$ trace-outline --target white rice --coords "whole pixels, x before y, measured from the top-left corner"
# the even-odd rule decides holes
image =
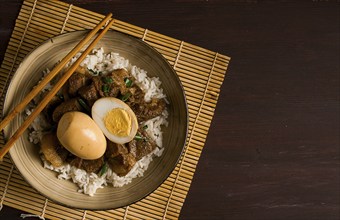
[[[44,164],[44,168],[52,170],[58,173],[58,179],[67,180],[72,180],[79,188],[79,192],[93,196],[97,190],[111,184],[114,187],[121,187],[131,182],[133,178],[142,177],[144,173],[155,156],[159,157],[163,153],[161,125],[167,126],[168,122],[167,123],[168,112],[165,110],[162,115],[149,120],[145,122],[141,126],[147,125],[146,131],[155,142],[156,142],[157,146],[154,151],[137,162],[128,174],[124,177],[120,177],[109,168],[107,172],[100,177],[95,173],[88,173],[85,171],[69,165],[69,164],[59,167],[54,167],[45,159],[43,154],[41,154],[41,158]],[[135,83],[145,92],[145,101],[148,102],[153,98],[165,98],[165,95],[160,87],[161,83],[158,77],[151,78],[147,76],[147,72],[129,63],[129,60],[122,57],[117,53],[110,52],[112,53],[105,54],[103,48],[94,49],[90,55],[88,55],[80,65],[81,67],[88,68],[91,72],[105,74],[109,73],[116,69],[124,68],[132,74],[136,79]],[[39,143],[46,130],[47,130],[52,126],[48,124],[42,114],[31,124],[29,138],[30,142],[37,144]],[[80,55],[79,53],[65,66],[68,67],[73,64]],[[27,115],[31,114],[35,106],[32,104],[26,111]],[[45,90],[48,91],[51,87],[49,84]],[[44,75],[50,71],[46,70]],[[35,100],[36,104],[40,100]]]

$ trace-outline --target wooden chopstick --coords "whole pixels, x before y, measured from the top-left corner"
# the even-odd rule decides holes
[[[27,118],[18,129],[7,142],[0,152],[0,160],[2,160],[5,154],[8,152],[15,142],[23,133],[40,113],[46,106],[53,97],[61,88],[85,58],[92,50],[98,42],[104,35],[109,29],[112,25],[114,21],[114,19],[112,19],[108,24],[98,35],[92,42],[75,62],[61,78],[38,105],[32,113]]]
[[[30,93],[11,111],[11,113],[6,116],[0,123],[0,131],[7,126],[12,119],[25,108],[30,101],[44,88],[71,59],[73,57],[83,48],[85,44],[89,42],[89,41],[105,24],[112,16],[112,13],[109,13],[98,25],[85,36],[83,40],[82,40],[63,58],[58,65],[54,67],[52,71],[47,75],[44,78],[36,87],[34,87]]]

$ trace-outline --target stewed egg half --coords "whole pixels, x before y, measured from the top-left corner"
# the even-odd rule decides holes
[[[92,107],[91,111],[93,119],[98,126],[102,131],[106,137],[111,141],[118,144],[123,144],[131,141],[135,136],[137,132],[138,126],[138,122],[135,114],[129,106],[124,102],[119,99],[112,97],[105,97],[97,100]]]

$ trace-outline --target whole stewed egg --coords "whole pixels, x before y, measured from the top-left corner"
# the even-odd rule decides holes
[[[125,103],[119,99],[111,97],[105,97],[97,100],[92,107],[92,117],[95,122],[99,127],[107,138],[111,141],[118,144],[123,144],[131,141],[135,136],[137,132],[138,126],[138,122],[135,114],[129,106]]]
[[[73,154],[83,159],[91,160],[100,158],[105,152],[107,144],[106,139],[103,133],[91,117],[81,112],[74,111],[65,113],[61,118],[58,124],[57,131],[57,136],[61,144],[69,151]]]

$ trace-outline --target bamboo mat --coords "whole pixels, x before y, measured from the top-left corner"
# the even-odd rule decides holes
[[[166,58],[176,71],[184,87],[189,109],[189,129],[186,147],[177,166],[164,183],[151,194],[142,200],[132,205],[117,209],[104,211],[76,210],[65,207],[50,201],[38,193],[25,182],[10,160],[7,154],[0,166],[0,208],[5,205],[21,210],[26,213],[49,219],[177,219],[186,197],[199,159],[206,140],[207,135],[218,99],[221,85],[224,79],[230,58],[224,55],[145,29],[119,20],[115,20],[112,29],[141,39],[156,49]],[[91,29],[105,16],[60,1],[42,0],[26,0],[23,4],[18,17],[0,69],[0,83],[1,111],[7,87],[16,69],[25,56],[42,42],[53,36],[70,31]],[[5,143],[1,134],[0,142],[1,146]]]

